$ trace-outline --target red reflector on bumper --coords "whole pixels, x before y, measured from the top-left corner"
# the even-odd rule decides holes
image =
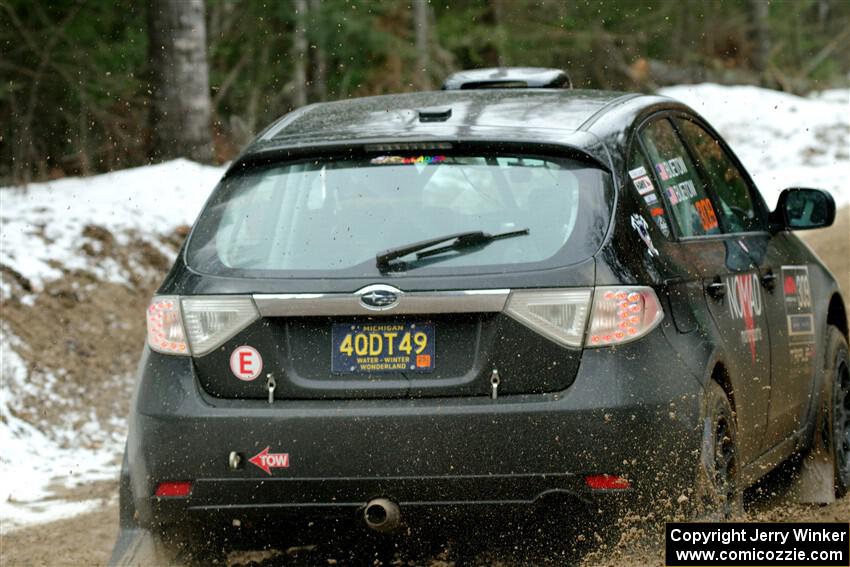
[[[625,478],[615,475],[601,474],[603,475],[589,475],[585,477],[586,485],[593,490],[620,490],[632,488],[630,482]]]
[[[192,482],[163,482],[158,485],[155,494],[156,497],[185,497],[190,495],[192,490]]]

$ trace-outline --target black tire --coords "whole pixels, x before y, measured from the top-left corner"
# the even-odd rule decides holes
[[[822,442],[834,462],[834,486],[836,497],[844,497],[850,487],[850,358],[847,341],[838,329],[830,326],[827,332],[827,344],[825,366],[824,402],[822,413],[823,419],[821,425]]]
[[[701,461],[700,465],[704,471],[703,512],[711,519],[725,520],[743,514],[743,493],[739,481],[740,466],[737,439],[737,428],[735,416],[731,404],[722,387],[712,380],[706,387],[705,410],[705,427]]]

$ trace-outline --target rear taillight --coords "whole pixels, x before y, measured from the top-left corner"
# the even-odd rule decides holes
[[[600,347],[629,342],[648,334],[663,319],[663,312],[654,291],[650,287],[626,286],[606,287],[535,291],[516,291],[511,294],[506,310],[508,315],[543,335],[563,345],[574,347]]]
[[[586,345],[592,347],[626,343],[646,335],[659,324],[663,317],[663,311],[654,291],[648,287],[597,287],[595,292]]]
[[[217,296],[182,298],[175,296],[158,296],[153,298],[148,310],[147,320],[148,344],[153,350],[168,354],[178,354],[199,356],[209,353],[260,317],[251,297]]]
[[[511,294],[506,310],[507,314],[534,330],[555,341],[568,346],[581,347],[587,319],[591,295],[591,289],[573,289],[534,291],[516,291]]]
[[[169,354],[177,354],[188,355],[189,353],[180,313],[180,301],[178,296],[158,296],[153,298],[147,310],[147,340],[150,348],[158,352]]]
[[[188,336],[192,354],[198,356],[209,353],[239,332],[259,317],[258,313],[253,301],[250,297],[194,297],[182,299],[183,316],[186,332]]]

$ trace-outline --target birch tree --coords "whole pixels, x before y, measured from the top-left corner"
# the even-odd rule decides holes
[[[148,0],[148,31],[152,105],[150,118],[153,135],[152,155],[157,159],[184,157],[206,162],[212,160],[211,108],[206,47],[205,8],[204,0]]]

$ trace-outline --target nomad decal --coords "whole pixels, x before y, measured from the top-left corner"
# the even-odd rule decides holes
[[[733,320],[743,320],[745,329],[740,332],[741,342],[749,345],[753,364],[756,360],[756,342],[762,339],[762,329],[755,324],[756,318],[762,314],[763,305],[758,275],[754,273],[749,273],[725,278],[725,285],[729,302],[728,302],[730,314]]]
[[[795,374],[804,377],[808,375],[815,354],[814,321],[808,266],[782,266],[781,272],[784,301],[787,323],[790,362],[796,370]]]
[[[239,379],[245,381],[252,381],[258,377],[262,371],[263,365],[262,357],[257,350],[249,346],[240,346],[232,352],[230,359],[230,368],[233,374]]]
[[[648,231],[648,225],[642,216],[635,214],[631,214],[631,225],[638,233],[647,246],[650,256],[659,256],[659,252],[654,246]]]
[[[249,462],[261,469],[269,475],[271,475],[271,469],[276,468],[289,468],[289,453],[269,453],[270,446],[267,446],[264,450],[249,459]]]
[[[654,187],[651,181],[648,176],[643,176],[633,180],[634,185],[640,195],[645,195],[653,191]]]

